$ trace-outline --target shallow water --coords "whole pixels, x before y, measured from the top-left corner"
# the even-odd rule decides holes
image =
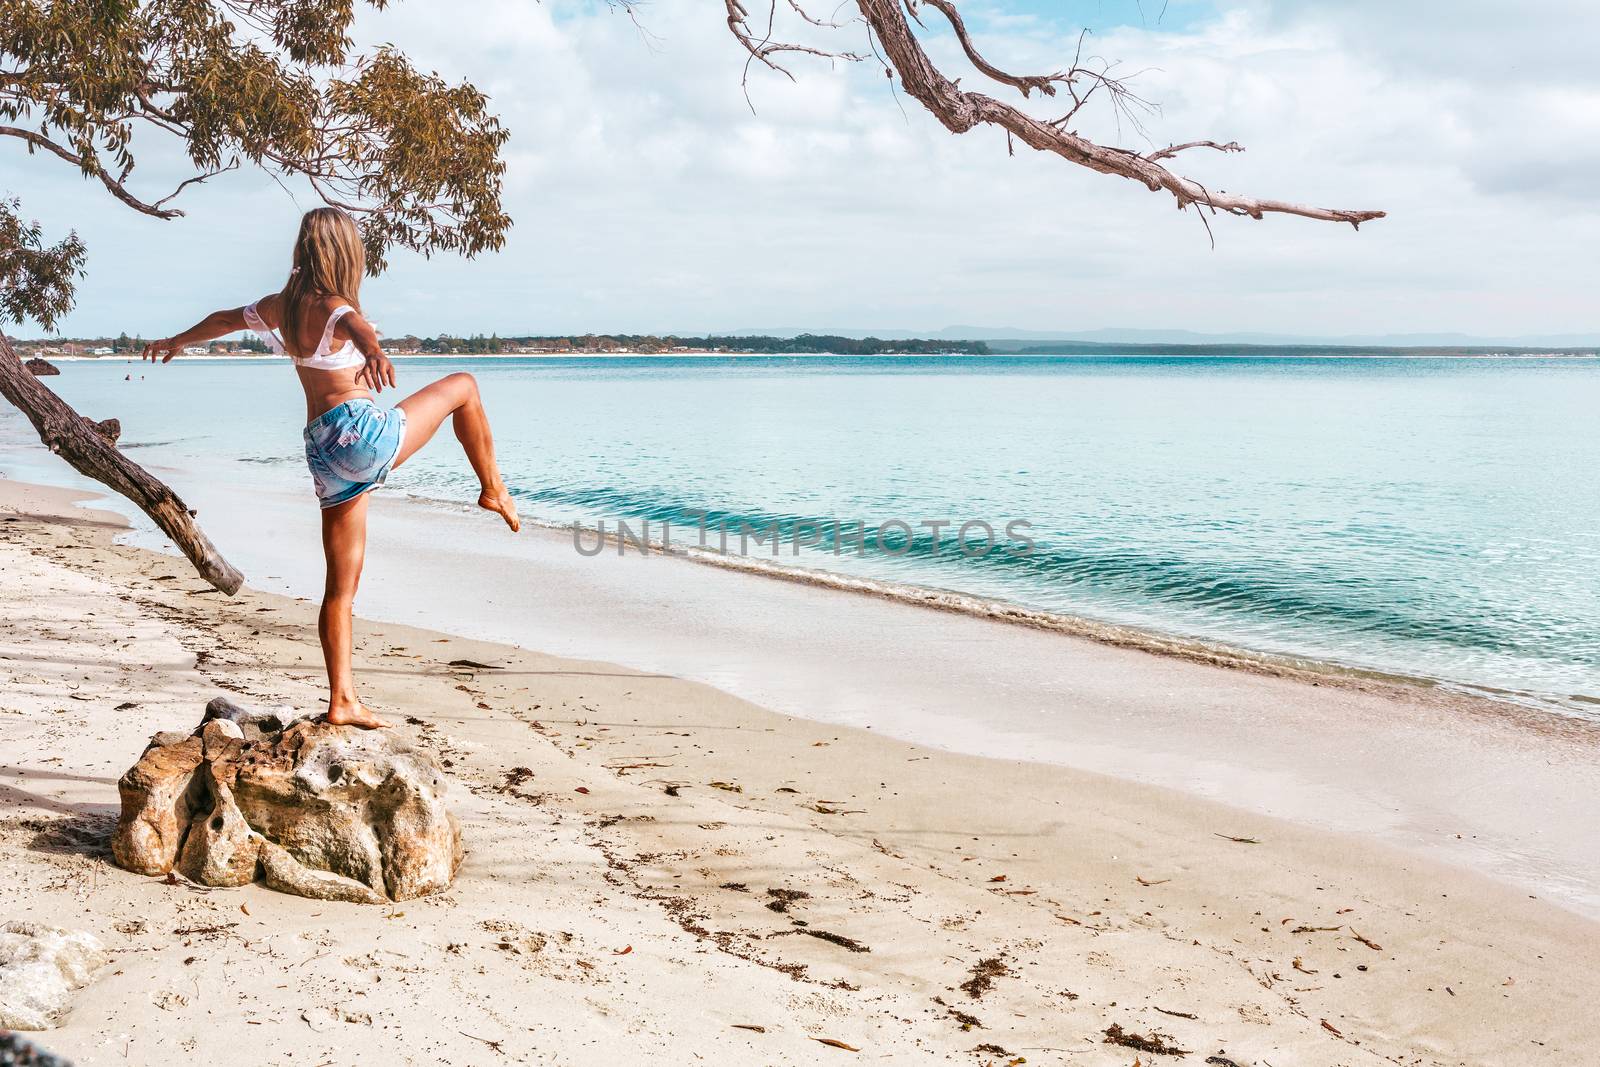
[[[403,391],[456,369],[478,374],[495,426],[503,466],[526,514],[551,521],[626,522],[677,543],[722,542],[770,560],[773,547],[748,535],[777,529],[780,560],[864,577],[934,587],[1274,654],[1440,679],[1594,717],[1600,686],[1600,439],[1592,431],[1600,363],[1591,359],[887,358],[400,360]],[[50,384],[88,415],[120,417],[129,454],[196,479],[219,478],[274,488],[308,487],[298,431],[303,408],[292,373],[279,362],[188,361],[158,368],[109,361],[65,363]],[[430,499],[472,499],[472,478],[453,446],[427,451],[390,479],[390,488]],[[991,551],[981,526],[968,527],[966,552],[954,542],[958,526],[983,521],[996,532]],[[867,551],[857,555],[850,533],[863,524]],[[19,417],[4,409],[0,429],[18,430]]]

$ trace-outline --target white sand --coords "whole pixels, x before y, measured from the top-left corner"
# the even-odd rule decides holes
[[[1106,1027],[1167,1034],[1197,1062],[1220,1053],[1242,1065],[1585,1063],[1594,1057],[1594,922],[1499,882],[1349,833],[1315,829],[1165,789],[1055,766],[965,756],[773,713],[694,682],[385,625],[361,624],[358,670],[371,701],[448,762],[471,851],[456,886],[440,896],[390,909],[310,902],[255,889],[211,891],[129,875],[108,864],[103,845],[116,806],[115,781],[153,731],[188,726],[212,694],[311,707],[320,694],[312,605],[254,592],[226,602],[171,558],[111,544],[114,522],[66,507],[63,494],[0,482],[0,535],[0,849],[0,916],[91,931],[116,957],[44,1044],[84,1063],[735,1063],[930,1062],[1117,1065],[1179,1061],[1104,1043]],[[1222,697],[1261,702],[1264,678],[1217,671]],[[808,892],[783,913],[769,909],[772,889]],[[504,666],[493,672],[451,670],[445,663],[463,657]],[[961,988],[988,959],[995,974],[990,989]],[[823,1036],[860,1048],[854,1054],[815,1042]],[[849,938],[868,953],[805,932]]]

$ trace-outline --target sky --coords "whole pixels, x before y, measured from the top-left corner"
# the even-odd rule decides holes
[[[960,6],[983,54],[1009,71],[1048,72],[1070,60],[1082,29],[1092,30],[1085,53],[1111,58],[1160,109],[1119,130],[1104,113],[1086,118],[1080,131],[1138,151],[1192,139],[1238,140],[1245,154],[1185,153],[1180,169],[1213,188],[1391,214],[1360,229],[1292,217],[1213,219],[1214,246],[1196,215],[1128,180],[1094,173],[1019,145],[1012,157],[999,130],[951,135],[873,65],[795,60],[794,79],[752,70],[745,96],[742,53],[711,0],[648,0],[634,23],[601,0],[406,0],[359,16],[358,42],[399,44],[419,67],[477,84],[509,129],[505,202],[515,222],[504,251],[473,260],[400,254],[362,293],[370,317],[388,334],[696,333],[745,329],[932,331],[955,325],[1063,332],[1132,328],[1333,336],[1454,332],[1489,337],[1577,334],[1600,338],[1600,201],[1590,188],[1600,168],[1600,69],[1589,46],[1600,37],[1600,6],[1588,0],[1398,4],[1384,0],[970,0]],[[171,334],[216,307],[236,306],[281,286],[298,217],[317,201],[258,172],[229,174],[183,194],[187,218],[162,223],[130,212],[64,164],[0,144],[0,186],[56,236],[75,228],[89,246],[88,274],[63,335]],[[968,67],[935,12],[926,11],[925,45],[948,75],[1005,100],[1021,99]],[[156,197],[184,173],[165,145],[145,143],[131,185]],[[868,37],[847,3],[836,10],[844,29],[824,32],[779,17],[779,31],[862,50]]]

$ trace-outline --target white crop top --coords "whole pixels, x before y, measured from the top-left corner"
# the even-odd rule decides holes
[[[244,316],[248,327],[264,339],[274,353],[290,357],[296,366],[327,370],[339,370],[364,365],[365,359],[356,349],[353,341],[348,341],[336,351],[329,351],[337,321],[354,310],[350,305],[340,305],[331,312],[320,341],[314,353],[308,356],[294,356],[288,353],[281,338],[276,331],[267,325],[258,312],[256,303],[252,303],[244,309]]]

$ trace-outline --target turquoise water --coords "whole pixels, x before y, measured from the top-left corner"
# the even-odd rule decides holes
[[[1585,359],[888,358],[400,360],[403,392],[458,368],[477,373],[495,424],[503,466],[526,514],[549,520],[672,525],[674,542],[695,543],[701,514],[726,525],[736,548],[740,523],[781,531],[783,562],[953,591],[1243,648],[1505,691],[1580,715],[1595,715],[1600,680],[1600,437],[1594,433],[1600,362]],[[88,415],[121,417],[129,454],[192,478],[229,478],[249,485],[308,486],[298,437],[303,407],[293,375],[283,363],[195,361],[154,368],[109,361],[67,364],[51,384]],[[453,446],[424,453],[390,479],[391,488],[429,499],[470,500],[474,482]],[[830,551],[832,521],[868,527],[898,521],[866,555]],[[964,555],[952,542],[958,525],[986,521],[997,534],[993,551]],[[795,555],[791,543],[821,527],[819,540]],[[749,554],[771,559],[770,546],[747,541]],[[971,548],[985,544],[981,526],[970,528]]]

